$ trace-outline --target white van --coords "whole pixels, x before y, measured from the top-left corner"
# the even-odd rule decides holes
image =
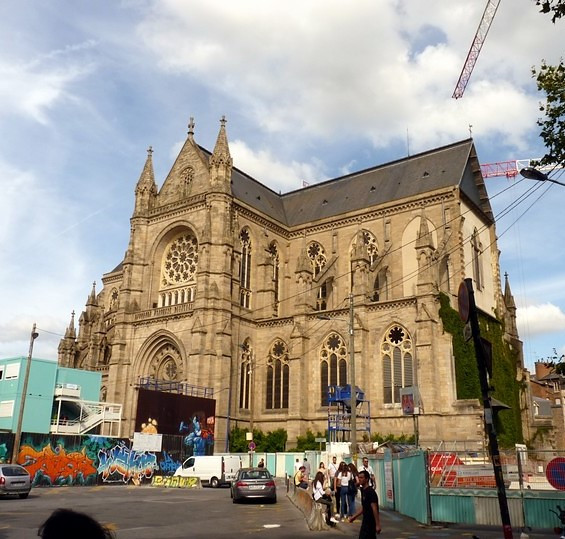
[[[241,458],[238,456],[227,455],[223,456],[217,456],[192,456],[185,460],[179,468],[175,471],[174,475],[184,477],[198,477],[203,485],[209,485],[215,488],[224,484],[230,484],[236,473],[241,467]]]

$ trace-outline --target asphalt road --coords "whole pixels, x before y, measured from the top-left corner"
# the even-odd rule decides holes
[[[127,486],[70,487],[34,488],[28,499],[0,498],[0,539],[20,539],[37,537],[37,529],[53,510],[63,507],[88,513],[114,530],[117,539],[244,537],[290,538],[294,539],[320,537],[333,538],[357,537],[360,524],[339,523],[338,528],[323,532],[310,532],[300,511],[286,498],[284,487],[279,485],[278,504],[246,503],[233,505],[228,488],[190,490]],[[471,530],[461,527],[425,527],[410,519],[388,511],[382,511],[383,538],[411,539],[470,538],[476,533],[481,539],[502,538],[500,530],[489,528]],[[556,535],[532,533],[530,539],[555,537]],[[513,536],[518,539],[520,535],[518,530]]]

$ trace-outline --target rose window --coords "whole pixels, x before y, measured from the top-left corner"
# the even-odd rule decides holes
[[[162,272],[162,285],[177,285],[189,282],[194,280],[198,262],[198,244],[196,239],[191,235],[186,234],[175,239],[168,248],[165,254]]]

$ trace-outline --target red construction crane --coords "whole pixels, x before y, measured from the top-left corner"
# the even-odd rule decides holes
[[[520,170],[531,165],[531,163],[539,162],[540,158],[536,159],[529,159],[513,160],[483,164],[481,166],[481,172],[484,179],[491,177],[505,176],[508,178],[514,178],[519,174]],[[546,166],[536,166],[537,169],[541,171],[552,171],[556,169],[561,169],[562,167],[554,165],[548,165]]]
[[[501,0],[488,0],[482,17],[462,70],[454,91],[452,97],[457,99],[462,97],[470,78],[476,62],[497,10]]]

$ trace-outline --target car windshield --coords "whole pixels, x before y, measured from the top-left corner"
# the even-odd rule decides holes
[[[248,471],[242,472],[241,477],[243,479],[269,479],[270,475],[268,471],[258,470],[252,470]]]
[[[14,476],[24,476],[28,475],[28,473],[23,467],[15,466],[11,466],[9,467],[2,467],[2,471],[3,475],[7,477]]]

